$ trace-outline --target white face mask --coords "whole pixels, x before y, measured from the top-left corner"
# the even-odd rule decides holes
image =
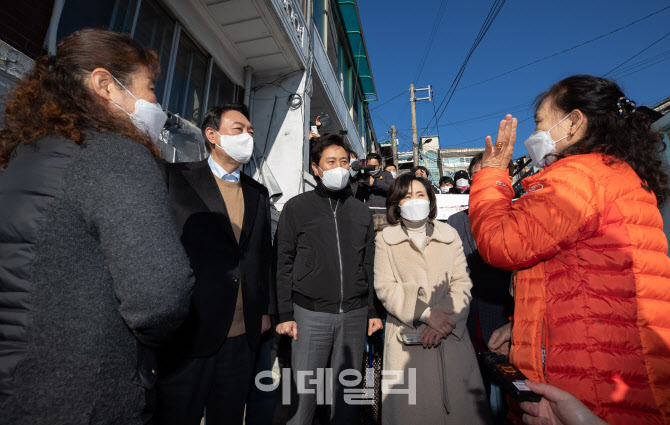
[[[325,171],[319,167],[323,174],[321,178],[322,182],[326,188],[336,191],[343,189],[348,184],[349,178],[349,170],[339,167],[329,170]]]
[[[394,179],[398,178],[397,177],[397,173],[393,171],[391,171],[391,173]]]
[[[133,123],[139,130],[148,134],[152,141],[157,142],[163,128],[167,119],[167,115],[163,111],[161,105],[157,103],[151,103],[143,99],[138,99],[124,86],[114,77],[113,77],[117,84],[118,84],[136,100],[134,113],[130,114],[118,105],[110,100],[111,103],[124,112],[129,115]]]
[[[469,186],[469,181],[466,179],[458,179],[455,183],[457,188],[462,189],[467,189]]]
[[[217,132],[220,137],[220,143],[215,143],[216,146],[220,148],[234,160],[243,164],[246,164],[250,159],[253,152],[254,144],[253,137],[248,133],[244,133],[236,135],[222,135]]]
[[[555,147],[557,143],[567,138],[568,135],[556,141],[553,141],[550,132],[552,130],[571,115],[568,114],[551,128],[547,131],[538,130],[534,131],[528,139],[524,143],[535,166],[539,168],[543,168],[549,165],[553,160],[553,154],[557,154]]]
[[[429,216],[430,210],[430,203],[428,200],[418,199],[411,199],[400,206],[401,210],[401,216],[405,219],[411,221],[421,221],[425,219]]]
[[[442,194],[448,194],[450,189],[450,187],[441,187],[440,190]]]

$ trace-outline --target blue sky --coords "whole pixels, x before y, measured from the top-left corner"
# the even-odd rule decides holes
[[[456,91],[440,122],[441,147],[482,147],[485,136],[494,132],[507,111],[522,120],[533,115],[532,100],[558,80],[577,73],[603,75],[670,32],[670,8],[639,23],[575,49],[482,84],[467,87],[502,73],[605,34],[670,5],[667,0],[565,0],[561,1],[529,0],[508,0],[472,57]],[[400,150],[411,148],[411,124],[408,89],[411,82],[418,87],[433,86],[436,103],[417,102],[417,120],[420,137],[456,75],[494,0],[449,0],[433,45],[420,77],[413,82],[441,2],[447,0],[383,1],[359,0],[358,5],[379,100],[369,103],[378,140],[387,140],[390,125],[397,125]],[[640,104],[652,105],[670,95],[670,35],[611,74],[629,98]],[[514,158],[527,154],[523,142],[535,128],[531,118],[520,124]],[[382,106],[376,107],[404,91],[403,95]]]

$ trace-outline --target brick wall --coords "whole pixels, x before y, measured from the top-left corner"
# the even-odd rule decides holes
[[[53,4],[53,0],[14,0],[12,1],[5,1],[0,12],[2,16],[0,20],[0,39],[31,58],[47,53],[43,47],[50,21]]]

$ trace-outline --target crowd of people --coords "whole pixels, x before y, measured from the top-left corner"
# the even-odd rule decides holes
[[[202,137],[211,156],[200,162],[172,164],[161,161],[156,142],[167,118],[152,92],[160,71],[157,54],[124,34],[87,28],[61,40],[55,56],[38,58],[31,72],[19,81],[8,98],[0,145],[0,424],[200,424],[269,424],[273,421],[274,395],[263,398],[259,387],[274,387],[258,374],[270,370],[268,334],[290,339],[290,369],[281,378],[290,382],[288,424],[312,425],[318,405],[330,404],[328,423],[358,424],[361,407],[351,397],[359,388],[367,338],[383,333],[381,416],[384,424],[442,423],[453,424],[670,424],[670,260],[659,207],[669,198],[668,178],[659,154],[665,148],[648,115],[636,107],[612,80],[583,75],[564,78],[538,97],[534,132],[524,143],[540,172],[522,181],[526,193],[516,200],[511,180],[517,120],[509,114],[500,123],[495,143],[490,136],[469,167],[433,186],[423,165],[403,174],[375,153],[367,154],[364,165],[341,135],[312,135],[309,158],[317,189],[293,197],[284,205],[273,241],[268,189],[240,171],[254,152],[254,129],[245,105],[228,104],[213,106],[202,119]],[[488,350],[506,356],[529,380],[513,382],[536,393],[539,401],[522,402],[497,394],[494,377],[480,366],[477,355]],[[437,194],[469,194],[469,209],[438,221]]]

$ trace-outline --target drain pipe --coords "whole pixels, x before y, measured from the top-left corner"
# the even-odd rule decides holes
[[[244,67],[244,91],[245,89],[244,98],[244,106],[245,104],[250,111],[251,108],[250,104],[251,88],[251,84],[253,69],[254,68],[248,65]]]
[[[49,55],[55,55],[57,48],[57,32],[62,12],[65,4],[65,0],[55,0],[52,11],[49,28],[48,29],[46,38],[44,43]]]

